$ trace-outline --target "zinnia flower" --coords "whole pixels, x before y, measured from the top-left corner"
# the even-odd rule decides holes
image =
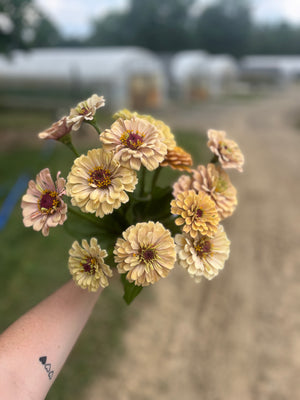
[[[30,180],[26,194],[22,198],[21,206],[23,215],[23,222],[26,227],[32,226],[34,230],[39,231],[41,230],[44,236],[48,236],[49,232],[49,227],[54,227],[63,224],[67,217],[67,206],[62,199],[62,197],[65,193],[65,179],[59,177],[60,172],[57,173],[57,178],[54,185],[49,169],[45,167],[36,177],[36,183],[34,180]]]
[[[67,123],[71,125],[73,130],[78,130],[84,120],[88,121],[92,121],[97,109],[105,105],[105,100],[103,96],[98,96],[97,94],[93,94],[91,97],[86,100],[79,103],[76,107],[71,109],[68,117],[67,118]]]
[[[75,160],[67,179],[67,193],[71,198],[72,204],[79,207],[83,212],[94,213],[98,216],[102,217],[113,212],[113,210],[120,207],[122,203],[126,203],[129,199],[125,191],[132,192],[135,188],[137,181],[136,172],[123,166],[114,158],[114,154],[103,149],[99,148],[88,151],[87,155],[82,155]]]
[[[197,193],[193,190],[187,190],[189,191],[180,192],[175,199],[171,201],[171,213],[179,216],[175,221],[176,225],[184,225],[183,231],[190,234],[195,239],[199,234],[204,235],[211,236],[216,232],[220,219],[214,202],[207,193],[201,192]]]
[[[175,148],[176,144],[175,138],[173,133],[171,131],[170,127],[163,122],[163,121],[155,119],[155,118],[150,115],[145,115],[139,114],[136,112],[132,112],[127,109],[123,109],[113,115],[114,118],[130,119],[134,117],[135,117],[146,120],[156,127],[160,136],[162,142],[166,144],[168,150],[172,150]]]
[[[133,117],[131,120],[124,120],[120,118],[114,122],[110,129],[107,129],[101,133],[100,138],[105,149],[114,151],[117,158],[124,165],[135,170],[139,170],[142,164],[150,171],[158,168],[160,162],[162,162],[167,152],[167,147],[160,139],[157,129],[150,123],[142,119]]]
[[[208,137],[209,139],[207,144],[211,151],[216,155],[223,168],[234,168],[241,172],[243,171],[244,157],[237,143],[232,140],[226,139],[226,132],[222,131],[210,130],[208,132]]]
[[[107,256],[106,250],[102,250],[98,243],[96,238],[92,238],[89,245],[86,239],[82,240],[82,246],[79,245],[78,241],[73,242],[71,249],[69,251],[69,263],[68,261],[69,270],[76,284],[84,289],[95,292],[100,286],[104,288],[109,285],[108,278],[112,277],[113,273],[109,266],[105,264],[103,259]]]
[[[191,171],[190,165],[191,167],[193,165],[192,156],[180,147],[176,146],[173,150],[168,150],[168,151],[163,162],[159,165],[164,166],[169,166],[173,169],[183,171],[187,171]]]
[[[160,223],[151,221],[137,224],[128,228],[123,233],[123,238],[119,238],[116,243],[114,251],[115,259],[119,273],[127,273],[126,279],[130,282],[134,282],[138,286],[147,286],[156,282],[161,278],[165,278],[173,267],[176,259],[175,244],[170,232]]]
[[[228,175],[220,166],[216,166],[213,164],[208,164],[207,167],[201,165],[197,167],[197,169],[193,171],[193,178],[192,185],[194,189],[198,192],[203,191],[211,196],[215,203],[219,214],[221,219],[229,217],[234,211],[236,207],[237,203],[236,189],[232,184]]]
[[[200,281],[202,276],[210,280],[215,277],[224,266],[225,261],[228,259],[230,250],[230,243],[222,226],[219,225],[218,229],[212,237],[204,236],[200,236],[193,238],[187,234],[176,234],[175,239],[178,263],[187,270],[191,277],[195,279],[196,283]]]
[[[67,121],[67,117],[65,116],[58,121],[52,124],[51,127],[42,132],[39,133],[38,136],[41,139],[52,139],[57,140],[68,134],[71,130],[72,128],[72,124],[68,124]]]
[[[173,185],[173,190],[172,195],[176,198],[178,194],[178,193],[192,189],[192,178],[188,175],[181,175],[178,179]]]

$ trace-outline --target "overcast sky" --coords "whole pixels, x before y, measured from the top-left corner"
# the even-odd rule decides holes
[[[112,10],[124,10],[128,5],[128,0],[70,0],[66,1],[58,0],[34,0],[38,5],[58,27],[66,37],[75,36],[87,36],[90,32],[90,20],[95,17],[102,16]],[[292,23],[296,23],[300,24],[300,0],[251,0],[253,13],[255,19],[261,21],[268,21],[272,22],[284,19]],[[197,0],[202,4],[208,4],[213,2],[213,0]]]

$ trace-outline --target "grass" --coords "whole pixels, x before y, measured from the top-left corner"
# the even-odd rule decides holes
[[[5,227],[0,233],[1,246],[0,289],[0,331],[4,330],[8,325],[33,306],[55,290],[70,278],[67,268],[68,251],[74,239],[67,235],[63,227],[51,229],[49,237],[45,238],[39,233],[23,226],[19,200]],[[137,313],[136,305],[129,307],[123,302],[121,285],[116,279],[104,292],[63,370],[47,396],[47,400],[79,400],[83,398],[83,392],[98,375],[109,373],[118,359],[123,354],[122,339],[124,331]],[[53,146],[47,144],[39,149],[21,148],[0,153],[0,208],[6,194],[16,181],[19,175],[25,171],[32,179],[42,168],[49,167],[54,177],[58,170],[62,170],[62,176],[66,177],[73,161],[73,154],[58,143]],[[209,161],[210,156],[205,144],[206,140],[205,136],[190,132],[176,132],[177,143],[193,155],[196,165],[201,159],[205,163]],[[27,123],[32,130],[38,125],[51,123],[47,114],[40,114],[36,121],[28,122],[28,114],[19,113],[13,117],[13,111],[0,125],[9,124],[12,117],[15,122],[14,129],[21,129]],[[168,185],[182,174],[164,167],[158,182],[160,186]],[[145,290],[135,302],[144,303],[151,299],[151,290]]]

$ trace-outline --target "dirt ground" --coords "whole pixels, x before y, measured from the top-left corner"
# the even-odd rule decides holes
[[[146,303],[124,335],[125,354],[116,362],[112,373],[98,377],[88,389],[83,399],[88,400],[152,400],[156,399],[173,400],[290,400],[300,398],[300,292],[299,288],[300,278],[300,203],[299,166],[300,134],[294,126],[295,117],[300,109],[300,87],[291,90],[274,93],[262,99],[247,101],[232,101],[224,103],[209,103],[181,111],[174,107],[160,116],[173,127],[210,128],[226,130],[229,136],[238,142],[246,157],[245,173],[230,171],[230,176],[239,193],[239,206],[234,215],[226,221],[225,227],[231,242],[231,255],[220,275],[212,281],[204,281],[197,285],[179,268],[175,269],[170,276],[153,287],[153,299]],[[130,307],[138,310],[141,305],[137,299]]]

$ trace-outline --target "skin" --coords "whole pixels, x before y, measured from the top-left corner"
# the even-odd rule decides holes
[[[71,280],[64,285],[21,317],[5,330],[0,336],[0,386],[1,398],[8,400],[39,400],[44,399],[60,371],[87,321],[102,290],[101,286],[97,292],[93,293],[81,289]]]

